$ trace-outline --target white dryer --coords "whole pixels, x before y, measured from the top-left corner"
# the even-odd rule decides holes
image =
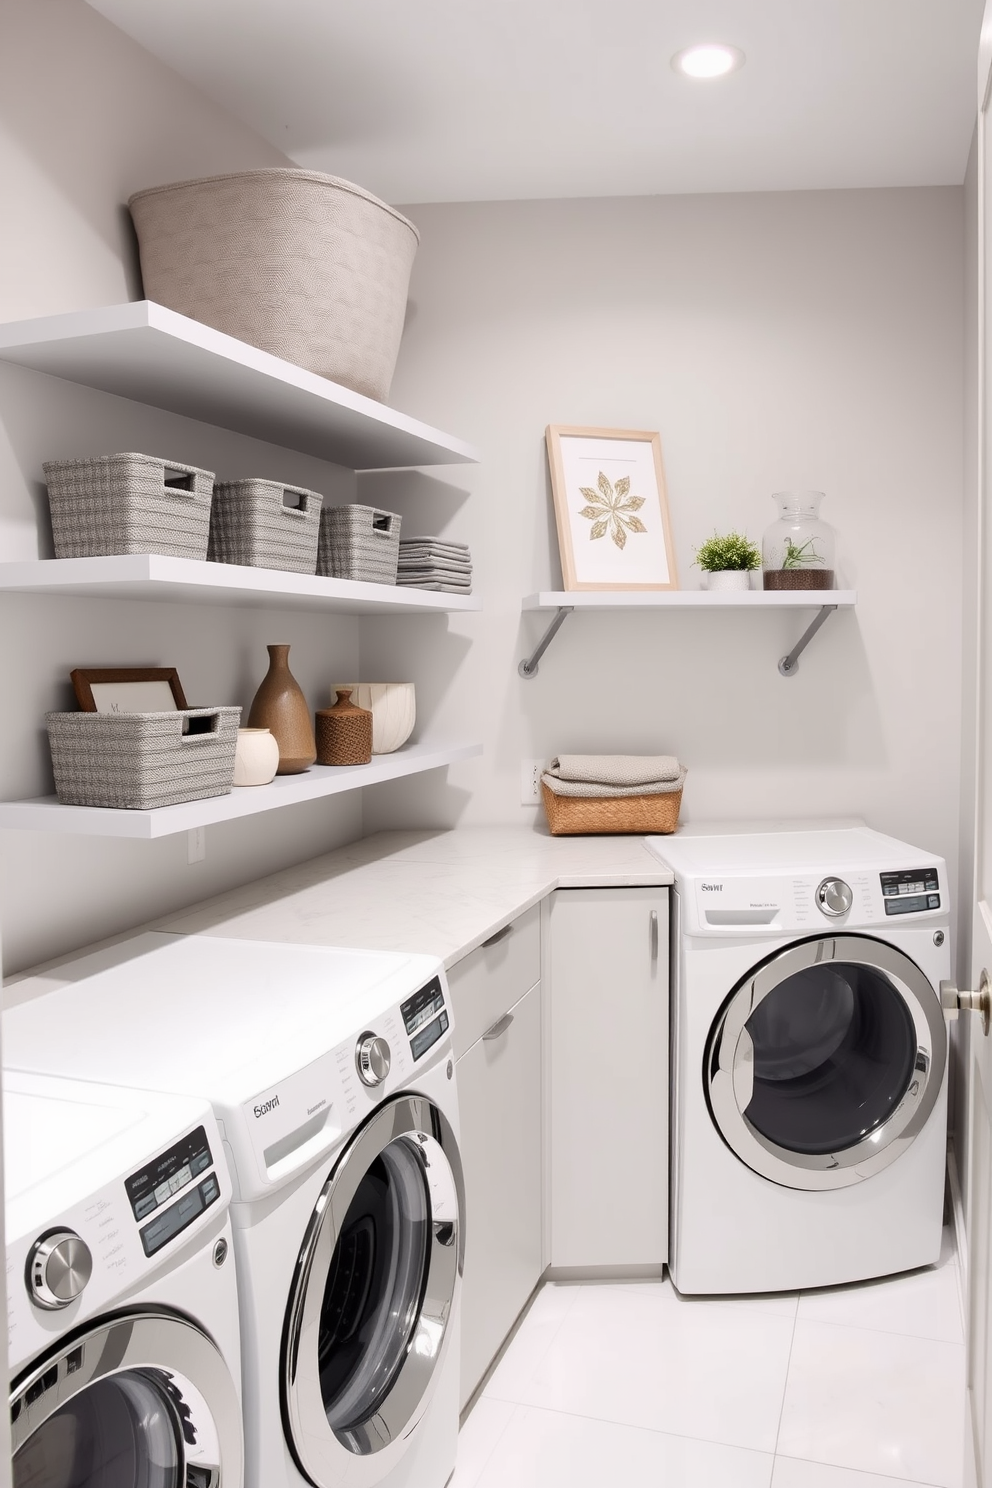
[[[229,1214],[230,1186],[214,1115],[206,1102],[5,1071],[3,1101],[12,1472],[14,1488],[61,1488],[77,1484],[138,1488],[182,1484],[184,1488],[241,1488],[243,1480],[238,1304]]]
[[[941,1239],[946,1145],[947,1038],[938,985],[950,973],[948,887],[945,863],[937,857],[862,827],[712,832],[702,828],[648,841],[653,852],[673,869],[672,1279],[685,1293],[742,1293],[816,1287],[875,1277],[937,1262]]]
[[[241,1300],[247,1484],[252,1488],[443,1488],[454,1467],[458,1431],[459,1311],[464,1248],[463,1194],[449,1004],[442,965],[433,958],[155,933],[58,969],[68,986],[46,993],[44,1054],[32,1036],[40,1005],[30,1000],[5,1012],[3,1032],[6,1061],[68,1073],[84,1064],[101,1079],[124,1078],[139,1060],[142,1079],[154,1088],[194,1093],[211,1101],[221,1126],[235,1188],[232,1212]],[[31,983],[21,983],[17,995],[31,998]]]

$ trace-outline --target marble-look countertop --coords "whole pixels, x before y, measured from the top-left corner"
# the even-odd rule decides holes
[[[382,832],[246,885],[162,920],[147,928],[248,939],[428,953],[437,956],[449,968],[493,934],[556,889],[602,886],[664,886],[673,883],[673,875],[637,837],[554,837],[531,828],[479,828]]]

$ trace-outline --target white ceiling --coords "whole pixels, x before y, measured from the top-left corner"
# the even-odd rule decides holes
[[[89,0],[96,9],[299,163],[357,181],[386,199],[401,203],[547,197],[950,184],[963,179],[975,113],[976,59],[983,0],[166,0]],[[693,82],[672,72],[671,55],[698,40],[726,40],[745,50],[744,70],[716,82]]]

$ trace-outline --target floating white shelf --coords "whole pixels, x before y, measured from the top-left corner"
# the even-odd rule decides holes
[[[470,612],[482,609],[479,597],[201,561],[154,554],[141,554],[0,563],[0,591],[83,597],[243,606],[365,615],[414,615],[443,612]]]
[[[279,776],[268,786],[234,788],[231,794],[150,810],[131,810],[61,805],[54,796],[0,804],[0,828],[68,834],[148,840],[337,794],[438,768],[482,754],[482,743],[441,744],[426,742],[406,746],[392,754],[375,756],[369,765],[344,767],[315,766],[301,775]]]
[[[578,609],[598,610],[733,609],[817,609],[817,613],[791,651],[779,660],[778,670],[785,677],[793,676],[798,668],[798,658],[828,617],[838,609],[854,608],[858,599],[855,590],[735,591],[688,590],[684,591],[591,590],[587,591],[544,591],[526,597],[522,602],[523,612],[556,610],[555,616],[533,653],[518,664],[518,674],[528,680],[537,674],[541,658],[569,614]]]
[[[470,445],[371,399],[152,302],[141,301],[0,325],[0,359],[209,423],[359,470],[478,462],[479,454]]]

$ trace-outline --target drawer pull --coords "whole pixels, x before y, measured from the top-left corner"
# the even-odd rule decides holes
[[[657,962],[659,953],[659,922],[657,910],[650,911],[650,932],[651,954],[651,962]]]
[[[482,947],[487,948],[499,943],[511,934],[512,924],[507,924],[487,939],[482,942]]]
[[[488,1029],[483,1033],[482,1037],[484,1041],[493,1040],[500,1037],[510,1026],[514,1019],[514,1015],[508,1012],[503,1015]]]

